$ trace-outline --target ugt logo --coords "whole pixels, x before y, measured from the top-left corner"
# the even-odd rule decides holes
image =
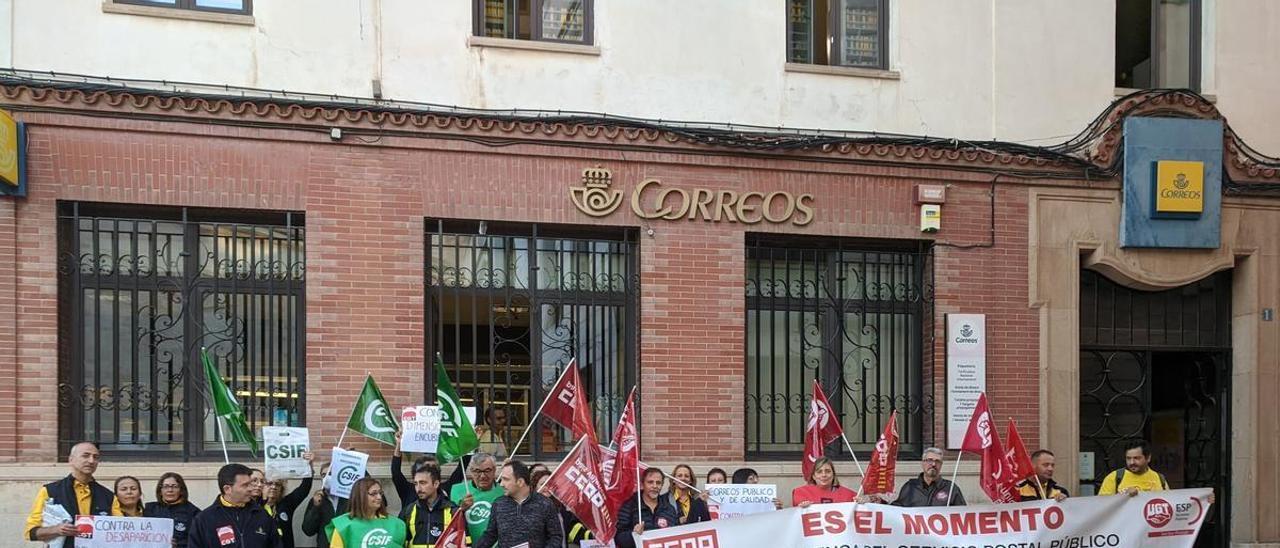
[[[643,548],[719,548],[718,538],[715,530],[710,530],[671,536],[644,540]]]
[[[1161,528],[1167,525],[1173,518],[1173,507],[1169,502],[1163,499],[1156,498],[1147,502],[1144,509],[1144,518],[1151,527],[1156,528]]]

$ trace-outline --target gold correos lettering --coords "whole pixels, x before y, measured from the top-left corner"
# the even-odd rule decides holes
[[[813,220],[815,211],[812,205],[814,198],[812,194],[803,194],[796,200],[796,209],[802,215],[798,218],[793,220],[793,223],[798,226],[806,226]]]
[[[705,221],[711,221],[712,217],[708,210],[708,206],[710,206],[715,197],[715,193],[708,189],[695,187],[688,214],[688,219],[692,220],[700,213],[702,217]]]
[[[731,222],[736,222],[733,205],[737,200],[737,192],[730,190],[721,190],[717,195],[717,201],[716,199],[714,221],[719,222],[722,218],[722,214]]]
[[[759,198],[763,203],[764,193],[754,192],[748,192],[742,195],[737,203],[736,211],[740,221],[746,224],[754,224],[758,223],[762,220],[762,216],[758,215],[761,204],[749,204],[748,199]]]
[[[687,191],[678,187],[663,187],[660,179],[650,178],[642,181],[635,187],[631,197],[631,209],[639,218],[676,220],[684,218],[691,220],[699,217],[708,222],[728,221],[755,224],[764,221],[780,224],[790,221],[797,226],[809,225],[815,219],[814,195],[802,194],[797,197],[789,192],[777,191],[766,194],[753,191],[740,194],[732,190],[715,190],[704,188],[695,188]],[[674,193],[677,203],[667,203]],[[654,193],[645,194],[652,187],[659,189]]]
[[[663,214],[659,213],[651,214],[644,211],[641,205],[642,195],[647,187],[651,185],[661,185],[657,179],[646,179],[637,185],[632,195],[631,204],[633,211],[639,217],[647,219],[659,218]]]
[[[794,212],[795,208],[795,202],[793,198],[789,193],[781,191],[775,191],[767,196],[762,207],[763,214],[765,219],[773,223],[782,223],[789,219]],[[783,214],[776,218],[770,215],[774,209],[773,203],[775,198],[781,196],[785,199],[783,210]]]
[[[684,216],[691,206],[691,202],[690,197],[687,192],[679,188],[664,188],[658,195],[654,205],[657,215],[664,219],[673,220],[678,219]],[[678,209],[665,206],[667,196],[674,192],[680,195],[680,205]]]

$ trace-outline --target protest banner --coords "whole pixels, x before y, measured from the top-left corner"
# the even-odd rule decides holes
[[[439,406],[412,406],[404,408],[401,414],[402,435],[400,449],[404,452],[429,453],[434,454],[438,447],[441,424],[441,411]]]
[[[369,455],[361,452],[344,450],[336,447],[332,451],[330,474],[327,481],[331,494],[339,497],[350,498],[351,490],[355,482],[365,477]]]
[[[102,516],[77,516],[78,541],[75,545],[93,548],[172,548],[173,520],[166,518],[141,518]]]
[[[1191,548],[1211,508],[1207,500],[1211,489],[1184,489],[1171,491],[1145,492],[1134,497],[1114,496],[1070,498],[1062,502],[1044,501],[959,507],[902,508],[888,505],[844,503],[824,504],[657,530],[634,536],[637,548],[771,546],[810,548],[838,546],[908,546],[926,548],[965,546],[1035,546],[1046,548]]]
[[[264,450],[264,474],[268,480],[302,478],[311,477],[312,471],[311,464],[304,460],[303,454],[310,451],[309,434],[308,428],[263,426],[262,430]]]
[[[711,484],[703,487],[709,493],[708,507],[713,519],[727,519],[747,515],[775,511],[775,506],[773,502],[777,495],[776,485],[764,484]]]

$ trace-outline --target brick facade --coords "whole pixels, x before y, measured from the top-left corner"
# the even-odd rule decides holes
[[[998,415],[1015,417],[1029,446],[1038,444],[1041,418],[1037,377],[1038,319],[1028,300],[1028,181],[1004,177],[995,183],[995,242],[991,242],[991,175],[925,165],[823,162],[805,158],[709,154],[697,146],[574,148],[534,142],[501,147],[417,134],[330,141],[327,132],[301,129],[249,128],[177,120],[157,121],[21,111],[30,128],[30,196],[23,200],[0,200],[0,379],[13,379],[0,388],[0,460],[26,462],[56,459],[58,313],[56,203],[61,200],[301,211],[306,213],[306,421],[319,448],[335,441],[366,371],[374,374],[393,407],[421,399],[423,382],[423,223],[427,217],[632,226],[640,228],[641,306],[640,351],[644,455],[653,460],[740,461],[744,454],[745,239],[748,231],[919,241],[915,187],[921,183],[950,185],[935,253],[935,326],[925,333],[926,371],[934,374],[935,444],[944,444],[943,313],[964,311],[989,314],[988,392]],[[642,179],[656,177],[666,186],[813,193],[817,218],[808,226],[638,219],[625,204],[600,220],[582,214],[570,202],[567,188],[578,185],[583,167],[607,166],[625,197]],[[363,438],[355,446],[383,453]]]

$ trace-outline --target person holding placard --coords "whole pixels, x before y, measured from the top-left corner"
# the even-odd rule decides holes
[[[100,452],[96,444],[87,441],[75,444],[70,450],[67,461],[71,469],[70,474],[58,481],[46,484],[38,491],[23,530],[23,539],[32,541],[47,542],[60,537],[75,537],[78,533],[76,527],[71,522],[45,525],[43,516],[47,505],[60,505],[72,519],[77,515],[120,516],[120,511],[113,492],[97,482],[93,476],[100,461]],[[64,548],[79,545],[73,538],[72,542],[64,544]]]
[[[466,515],[468,535],[471,538],[479,538],[489,527],[493,503],[504,494],[495,482],[497,475],[497,464],[494,456],[486,453],[477,453],[472,457],[469,468],[472,480],[453,486],[450,497]]]
[[[705,497],[706,493],[696,494],[694,490],[696,480],[692,468],[685,464],[679,464],[673,470],[672,475],[677,481],[673,483],[668,493],[664,494],[660,499],[663,504],[671,506],[675,510],[677,517],[677,525],[682,525],[703,522],[711,520]]]
[[[739,468],[733,474],[732,479],[734,484],[759,484],[759,478],[757,471],[751,468]],[[772,501],[775,509],[781,510],[783,506],[781,500],[775,497]]]
[[[115,480],[114,487],[114,491],[120,510],[122,517],[143,517],[143,507],[140,482],[136,477],[130,476],[120,476]]]
[[[707,485],[716,484],[728,484],[726,470],[716,467],[709,470],[707,474],[706,483]]]
[[[188,539],[190,548],[273,548],[278,546],[280,541],[274,521],[260,505],[253,502],[254,489],[251,469],[241,464],[234,463],[223,466],[218,472],[217,480],[220,493],[214,503],[199,513],[193,521]]]
[[[175,548],[186,548],[188,544],[188,534],[192,522],[201,509],[189,501],[189,492],[184,479],[181,475],[173,472],[165,472],[160,478],[156,488],[156,501],[144,504],[143,517],[171,519],[173,523],[173,544]]]
[[[310,495],[313,484],[314,468],[311,477],[303,478],[298,486],[286,495],[287,481],[282,479],[269,480],[264,484],[263,493],[263,508],[275,521],[280,538],[282,548],[295,548],[292,518],[296,516],[296,510]],[[314,454],[308,451],[303,453],[302,457],[309,465],[313,465]]]
[[[440,492],[441,471],[438,466],[427,464],[415,469],[413,486],[416,499],[410,504],[403,507],[399,515],[408,528],[408,539],[410,548],[428,548],[434,545],[453,519],[463,519],[454,504]],[[467,543],[472,540],[468,536]]]
[[[796,507],[805,508],[813,504],[838,503],[853,502],[856,497],[856,493],[846,487],[841,486],[832,460],[826,457],[816,459],[810,477],[806,478],[807,484],[794,489],[792,493],[792,505]]]
[[[415,484],[411,482],[409,478],[404,475],[402,468],[402,451],[403,429],[397,429],[390,466],[390,472],[393,486],[400,500],[401,507],[405,508],[414,503],[417,499]],[[430,464],[439,467],[438,459],[431,455],[423,455],[414,460],[410,472],[410,477],[414,476],[421,467]]]
[[[386,507],[386,501],[381,484],[378,480],[368,477],[356,481],[352,489],[350,512],[334,519],[326,529],[326,535],[332,548],[400,547],[405,545],[407,537],[406,524],[398,518],[389,516]]]

